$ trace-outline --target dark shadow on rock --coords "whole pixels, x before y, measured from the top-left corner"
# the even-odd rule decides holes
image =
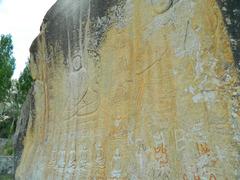
[[[240,69],[240,1],[238,0],[217,0],[218,3],[222,12],[225,24],[226,25],[230,40],[232,48],[233,54],[235,61],[236,64],[238,68],[239,71]]]

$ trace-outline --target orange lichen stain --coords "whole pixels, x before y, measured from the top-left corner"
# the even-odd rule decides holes
[[[160,146],[156,147],[154,147],[155,157],[155,159],[160,161],[161,164],[167,164],[168,162],[167,148],[162,144]]]
[[[209,180],[217,180],[216,176],[213,174],[211,174]]]
[[[196,175],[194,175],[194,180],[200,180],[200,176]]]
[[[210,149],[207,144],[208,143],[197,143],[197,146],[199,154],[202,155],[209,154],[210,153]]]
[[[209,180],[217,180],[216,176],[213,174],[211,174],[209,178]],[[194,175],[194,180],[201,180],[200,176],[196,175]],[[183,180],[188,180],[189,179],[185,173],[183,176]]]
[[[188,178],[186,174],[183,175],[183,180],[188,180]]]

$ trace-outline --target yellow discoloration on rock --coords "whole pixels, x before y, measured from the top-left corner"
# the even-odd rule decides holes
[[[25,141],[25,147],[20,165],[17,171],[17,178],[22,179],[75,179],[211,179],[234,179],[240,174],[237,169],[239,164],[238,151],[240,140],[239,129],[239,108],[234,95],[239,87],[236,86],[237,76],[228,37],[225,31],[221,15],[215,0],[188,0],[172,1],[172,5],[168,7],[168,0],[164,1],[162,5],[156,5],[150,0],[135,0],[127,2],[123,9],[128,16],[124,24],[119,27],[118,20],[106,30],[104,38],[98,49],[94,49],[98,54],[98,62],[90,51],[83,53],[80,60],[70,56],[68,65],[63,64],[63,52],[56,53],[52,62],[45,62],[46,44],[43,40],[38,42],[38,58],[37,62],[31,61],[32,72],[36,81],[35,86],[36,118],[30,123]],[[70,62],[77,63],[81,60],[82,66],[80,70],[72,68]],[[84,45],[90,49],[91,32],[85,38]],[[39,35],[44,39],[44,33]]]

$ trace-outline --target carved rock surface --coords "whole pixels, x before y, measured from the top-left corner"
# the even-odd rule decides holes
[[[29,91],[29,92],[23,105],[22,104],[21,114],[17,122],[17,127],[15,131],[15,133],[13,137],[14,153],[14,170],[15,172],[18,165],[19,165],[23,149],[24,149],[24,139],[26,135],[27,130],[29,123],[27,122],[31,121],[32,118],[35,118],[34,109],[35,109],[34,104],[34,99],[33,90],[33,86]]]
[[[16,179],[65,179],[181,179],[185,180],[196,179],[240,179],[240,112],[239,101],[240,95],[238,74],[225,25],[219,6],[215,0],[87,0],[58,0],[45,16],[40,33],[31,46],[31,70],[35,81],[34,90],[35,116],[29,119],[27,132],[24,141],[24,150],[16,174]]]

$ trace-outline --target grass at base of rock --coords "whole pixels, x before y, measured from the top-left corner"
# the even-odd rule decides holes
[[[0,180],[13,180],[15,178],[11,175],[0,175]]]
[[[1,149],[0,150],[0,155],[5,156],[9,156],[13,155],[14,151],[13,149],[13,145],[11,140],[9,140],[5,146]]]

